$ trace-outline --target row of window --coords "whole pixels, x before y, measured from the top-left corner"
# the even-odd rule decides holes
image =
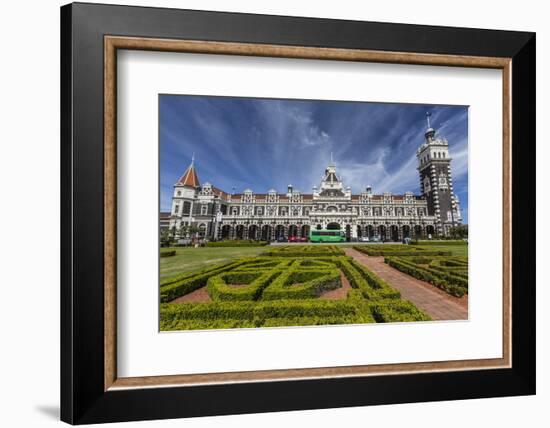
[[[361,210],[363,215],[372,216],[392,215],[401,216],[406,215],[410,216],[417,215],[421,216],[426,214],[425,208],[422,207],[417,209],[411,208],[404,209],[399,207],[395,208],[385,207],[383,210],[382,207],[375,207]],[[288,207],[278,207],[278,211],[273,207],[268,207],[266,212],[263,207],[259,206],[257,207],[243,207],[242,211],[242,215],[264,215],[264,212],[268,215],[274,215],[277,211],[279,216],[284,216],[288,215],[289,211]],[[182,215],[189,215],[190,213],[191,206],[189,202],[184,202]],[[231,207],[230,214],[235,216],[240,215],[241,210],[240,207]],[[208,215],[208,205],[200,205],[200,215]],[[292,216],[297,216],[301,214],[299,208],[292,208],[290,211]],[[180,215],[180,205],[176,204],[174,208],[174,215]],[[302,214],[306,216],[310,214],[310,209],[305,207]],[[337,209],[327,209],[328,213],[337,212]],[[222,213],[225,214],[225,206],[222,206]]]
[[[434,152],[433,154],[433,158],[436,159],[442,159],[446,158],[446,152],[442,151],[444,152]],[[429,161],[429,156],[427,155],[420,159],[421,166]]]

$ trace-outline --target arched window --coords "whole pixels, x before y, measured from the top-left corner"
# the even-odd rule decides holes
[[[180,192],[178,189],[177,194],[178,197],[181,196],[181,190]]]

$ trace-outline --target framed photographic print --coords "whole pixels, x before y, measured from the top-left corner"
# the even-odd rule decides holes
[[[535,35],[531,33],[71,3],[61,8],[62,95],[62,335],[62,420],[74,424],[535,394],[535,232],[526,227],[535,220]]]

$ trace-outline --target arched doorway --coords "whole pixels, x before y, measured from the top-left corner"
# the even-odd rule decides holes
[[[275,236],[276,238],[280,238],[285,236],[285,232],[284,227],[283,225],[277,225],[275,231]]]
[[[433,238],[435,235],[435,230],[433,225],[429,225],[427,226],[426,227],[426,232],[428,236],[429,237]]]
[[[309,225],[303,225],[301,228],[301,236],[306,238],[309,237],[310,227]]]
[[[269,225],[265,225],[262,227],[261,234],[261,240],[266,241],[272,240],[271,239],[271,228]]]
[[[386,233],[387,231],[385,226],[384,225],[380,225],[379,228],[379,234],[378,232],[379,238],[380,240],[384,241],[388,238],[386,238]]]
[[[226,239],[229,238],[231,229],[231,226],[229,225],[223,225],[221,229],[221,237],[222,239]]]
[[[362,229],[360,225],[357,225],[357,237],[360,238],[363,236],[362,233]]]
[[[237,225],[235,231],[235,235],[236,239],[243,239],[244,235],[244,226],[242,225]]]
[[[335,222],[334,222],[327,224],[327,230],[340,230],[341,228],[340,224]]]
[[[290,225],[288,231],[288,237],[295,237],[297,236],[298,228],[296,225]]]
[[[368,225],[366,228],[366,234],[369,238],[369,239],[373,237],[374,233],[374,229],[372,225]]]
[[[390,237],[392,241],[399,241],[399,233],[398,226],[394,225],[391,225],[390,228]]]
[[[346,241],[349,242],[351,241],[351,227],[349,224],[345,226],[345,231]]]
[[[422,235],[422,227],[423,226],[418,225],[414,226],[414,235],[416,239],[420,239]]]
[[[404,239],[406,238],[410,238],[410,226],[406,225],[405,224],[402,228],[402,235]]]
[[[252,240],[256,240],[257,238],[257,231],[258,229],[256,225],[250,225],[248,229],[248,238]]]

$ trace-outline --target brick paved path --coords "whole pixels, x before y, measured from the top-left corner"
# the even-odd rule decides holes
[[[196,302],[208,302],[212,300],[209,295],[205,287],[202,287],[188,294],[179,297],[171,301],[170,303],[175,303]]]
[[[464,320],[468,319],[468,304],[467,295],[460,298],[452,296],[425,281],[421,281],[395,269],[384,263],[384,257],[372,257],[351,248],[344,248],[345,252],[348,256],[352,256],[356,261],[366,266],[374,273],[387,282],[393,287],[401,292],[402,297],[410,301],[429,315],[435,320]]]

